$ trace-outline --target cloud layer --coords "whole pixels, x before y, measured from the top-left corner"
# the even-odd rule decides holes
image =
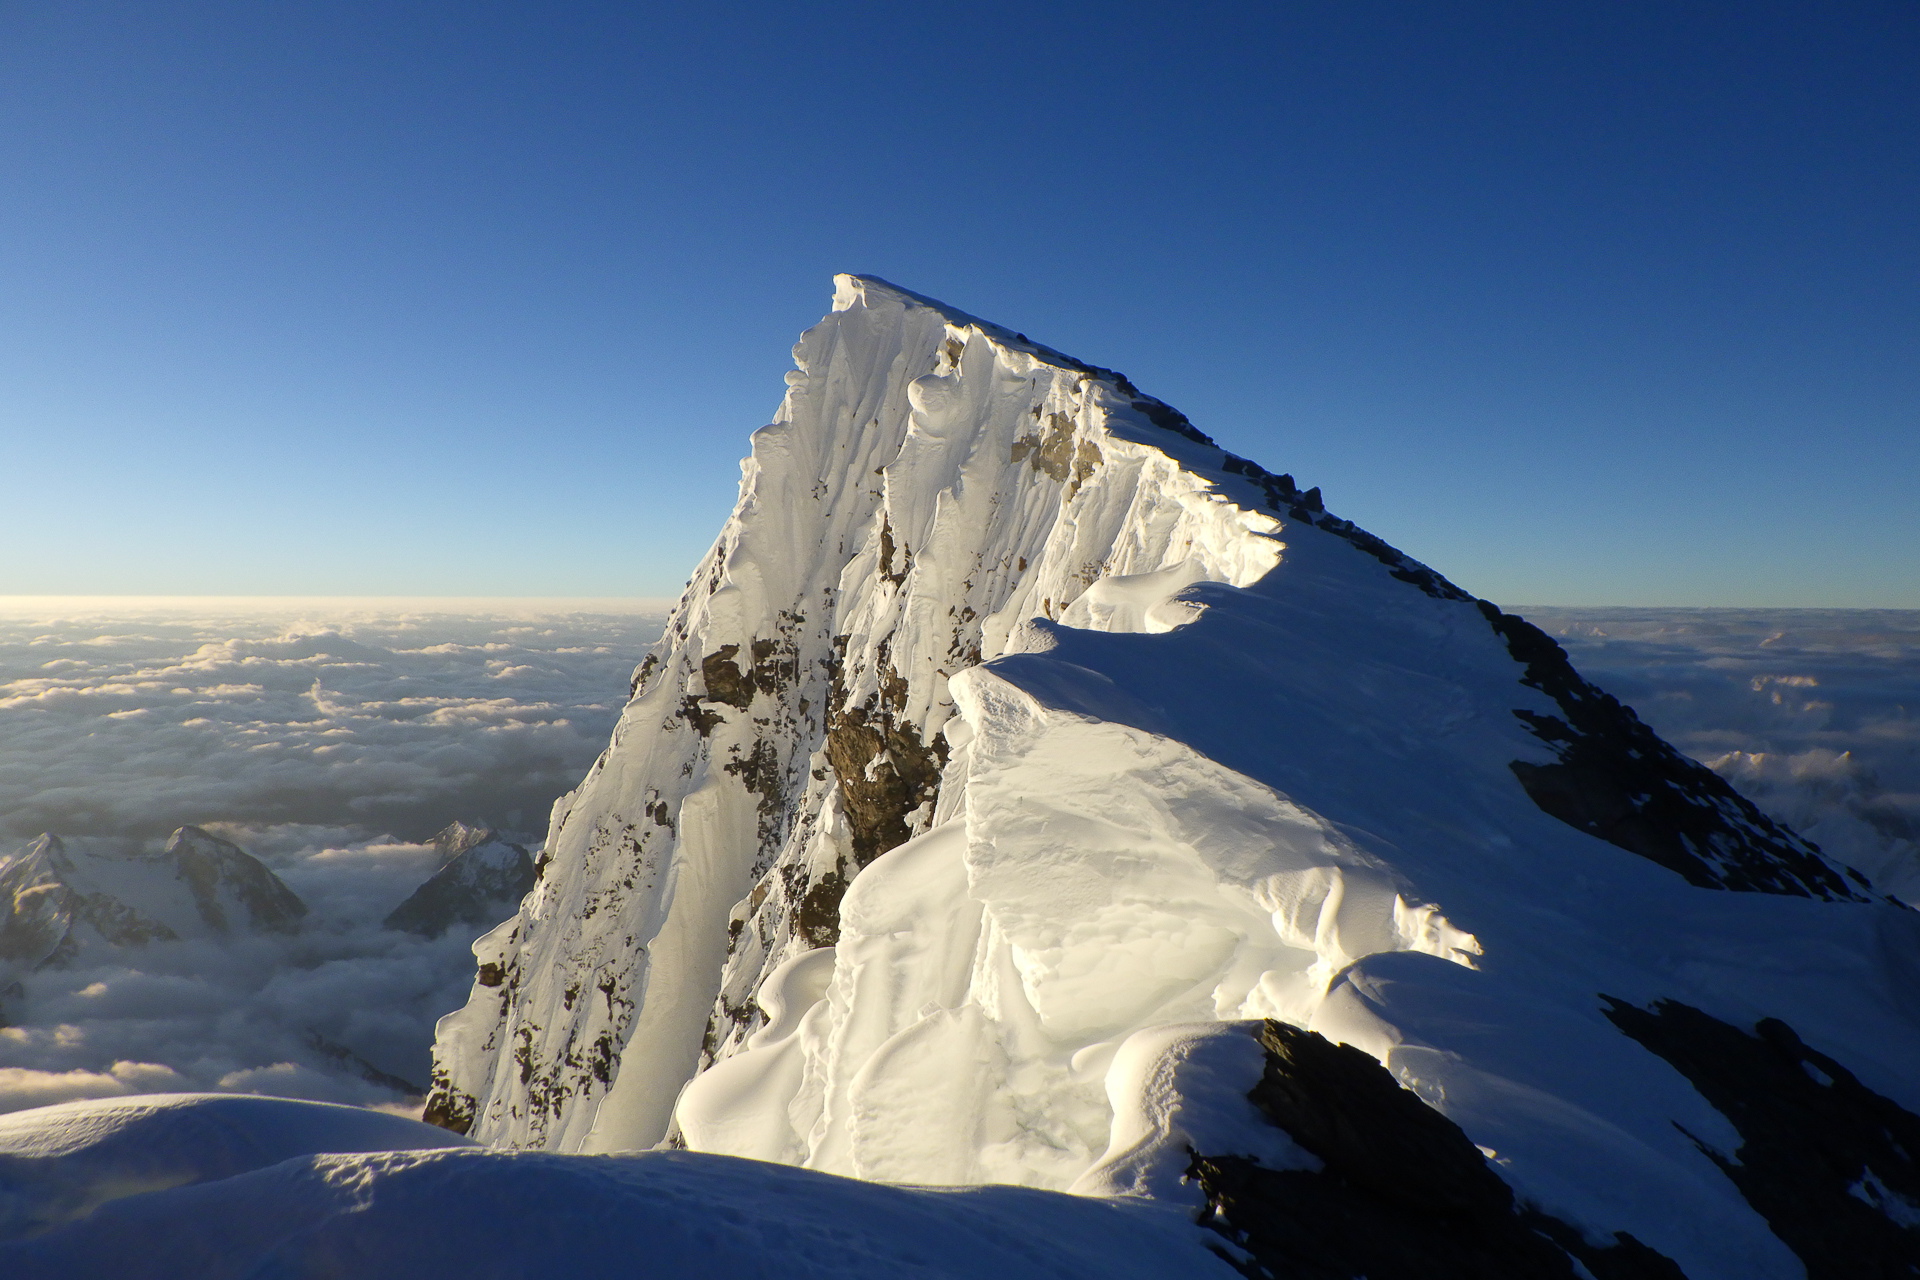
[[[439,865],[428,836],[456,818],[488,820],[538,840],[552,801],[580,778],[605,743],[635,663],[660,630],[660,613],[341,609],[314,613],[183,614],[174,610],[0,616],[0,856],[44,829],[59,832],[73,847],[120,853],[154,849],[174,826],[195,822],[264,860],[312,909],[298,935],[155,944],[138,950],[84,952],[73,967],[41,970],[1,996],[0,1112],[75,1098],[182,1089],[231,1090],[391,1107],[426,1079],[433,1021],[464,1002],[472,972],[468,935],[422,939],[380,928],[380,920]]]
[[[455,815],[480,815],[516,828],[542,828],[552,800],[572,785],[605,743],[638,656],[659,632],[658,616],[603,614],[475,616],[420,612],[309,617],[244,614],[196,618],[154,613],[0,619],[0,835],[25,838],[49,829],[68,835],[158,836],[183,823],[328,824],[424,839]]]
[[[1830,854],[1868,873],[1882,889],[1920,902],[1920,610],[1559,609],[1533,608],[1521,612],[1561,641],[1582,673],[1626,702],[1670,742],[1714,768],[1772,815],[1814,840]]]

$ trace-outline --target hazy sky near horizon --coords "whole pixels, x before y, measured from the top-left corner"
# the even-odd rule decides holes
[[[873,272],[1125,373],[1232,449],[1325,489],[1329,505],[1481,594],[1506,603],[1920,607],[1920,9],[1903,0],[1848,3],[1356,4],[570,5],[438,1],[156,4],[5,0],[0,16],[0,468],[8,489],[0,593],[674,596],[731,505],[747,434],[777,407],[792,338],[827,308],[833,271]]]

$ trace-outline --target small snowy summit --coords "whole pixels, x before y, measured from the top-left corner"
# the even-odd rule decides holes
[[[533,861],[523,846],[508,841],[488,826],[456,821],[435,835],[433,842],[442,861],[437,871],[383,920],[386,927],[432,937],[461,924],[484,929],[514,910],[534,883]]]
[[[478,1275],[608,1264],[669,1276],[741,1263],[806,1275],[1109,1276],[1827,1278],[1920,1273],[1920,917],[1777,823],[1583,679],[1549,637],[1326,510],[1320,492],[1233,454],[1123,377],[874,278],[839,276],[832,314],[801,337],[779,414],[754,434],[737,505],[635,680],[612,742],[576,790],[559,800],[519,911],[479,939],[470,1001],[440,1022],[427,1118],[489,1149],[303,1156],[265,1170],[124,1198],[16,1246],[26,1269],[124,1265],[106,1239],[193,1250],[198,1274],[416,1273],[421,1240],[469,1242]],[[213,1247],[212,1223],[247,1224]]]

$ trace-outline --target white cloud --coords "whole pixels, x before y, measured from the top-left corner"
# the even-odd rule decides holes
[[[83,950],[77,964],[32,972],[0,997],[8,1027],[0,1028],[0,1074],[0,1112],[50,1101],[50,1089],[76,1098],[142,1090],[110,1087],[98,1076],[122,1077],[114,1062],[146,1062],[174,1074],[158,1088],[263,1092],[347,1103],[396,1102],[411,1092],[389,1078],[425,1085],[433,1021],[463,1002],[472,976],[471,929],[428,940],[382,929],[378,921],[433,868],[431,848],[386,845],[319,851],[308,863],[340,859],[336,866],[287,879],[306,888],[313,911],[299,933],[154,943],[142,948]],[[408,855],[398,871],[382,852]]]
[[[0,1113],[76,1100],[159,1092],[180,1092],[188,1087],[183,1078],[169,1067],[152,1063],[117,1061],[102,1073],[80,1069],[59,1072],[13,1067],[0,1067]]]
[[[140,950],[84,953],[74,967],[35,972],[1,997],[0,1110],[151,1090],[236,1090],[403,1109],[413,1107],[383,1077],[425,1084],[433,1021],[463,1003],[471,976],[470,938],[457,931],[432,941],[381,929],[378,922],[437,867],[437,852],[423,840],[455,818],[502,823],[538,839],[553,799],[576,783],[606,742],[633,667],[660,629],[658,614],[498,612],[459,615],[369,607],[316,617],[306,612],[185,615],[159,608],[107,617],[0,612],[0,857],[45,828],[98,851],[151,850],[176,825],[201,824],[264,860],[311,907],[299,934],[153,944]]]
[[[552,799],[573,785],[603,745],[625,696],[630,670],[659,631],[658,617],[632,614],[470,615],[362,612],[334,618],[253,615],[195,618],[159,613],[101,618],[0,617],[0,836],[23,840],[49,828],[66,834],[157,837],[183,823],[333,824],[420,840],[455,816],[479,816],[517,828],[541,828]]]
[[[339,1096],[343,1092],[354,1092],[335,1077],[294,1062],[279,1062],[270,1065],[231,1072],[219,1079],[218,1088],[227,1091],[309,1100],[327,1098],[338,1101],[350,1101]],[[360,1096],[349,1100],[356,1103],[363,1100]],[[364,1094],[374,1094],[375,1090],[367,1089]]]
[[[1784,821],[1837,858],[1866,872],[1882,889],[1920,900],[1920,611],[1793,610],[1523,609],[1524,614],[1562,641],[1582,673],[1626,702],[1669,741],[1714,768],[1777,820]]]

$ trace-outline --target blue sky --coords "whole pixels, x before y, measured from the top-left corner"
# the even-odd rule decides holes
[[[0,0],[0,593],[674,595],[731,504],[745,438],[778,404],[790,341],[827,308],[833,271],[876,273],[1128,374],[1236,451],[1324,488],[1330,505],[1481,594],[1514,603],[1920,606],[1920,18],[1912,3],[1562,3],[558,5],[483,3],[103,3]]]

